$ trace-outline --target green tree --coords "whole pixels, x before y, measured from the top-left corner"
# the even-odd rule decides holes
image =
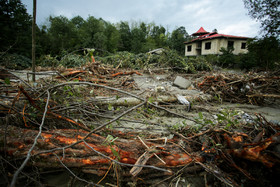
[[[166,29],[162,26],[154,26],[152,29],[151,33],[151,37],[153,38],[155,42],[157,47],[161,47],[165,46],[166,42],[166,38],[165,35]]]
[[[143,48],[145,41],[146,34],[144,29],[140,27],[136,27],[132,29],[131,34],[132,39],[131,40],[131,51],[135,53],[138,53],[143,52]]]
[[[131,49],[131,33],[130,28],[127,22],[120,22],[119,27],[120,39],[119,46],[119,50],[122,51],[130,51]]]
[[[245,6],[248,10],[251,17],[261,22],[261,26],[263,31],[265,35],[270,35],[278,37],[280,34],[280,1],[278,0],[243,0]]]
[[[140,28],[143,34],[144,38],[146,38],[148,34],[148,31],[147,24],[146,24],[143,22],[140,23]]]
[[[148,51],[158,48],[158,47],[154,39],[150,36],[148,36],[145,41],[145,42],[142,47],[143,49],[143,51]]]
[[[169,40],[170,40],[169,43],[169,47],[170,45],[171,49],[173,49],[177,50],[179,54],[183,55],[184,53],[185,48],[184,43],[189,37],[188,33],[186,32],[185,27],[182,26],[178,28],[173,31]]]
[[[85,24],[85,20],[80,16],[76,16],[71,19],[69,24],[72,29],[73,29],[72,31],[73,35],[72,40],[74,49],[84,48],[83,44],[82,43],[82,38],[83,36],[81,30],[82,26]]]
[[[94,34],[93,42],[93,46],[92,47],[99,50],[99,51],[103,51],[102,52],[107,50],[107,38],[105,34],[103,33],[105,32],[98,32]]]
[[[105,21],[101,19],[96,19],[95,17],[91,16],[88,17],[88,18],[81,28],[81,32],[82,38],[83,47],[90,48],[95,48],[101,50],[106,50],[106,46],[107,38],[105,34],[104,35],[105,27]]]
[[[146,24],[146,28],[147,32],[146,36],[146,40],[144,44],[144,48],[143,51],[146,51],[158,48],[166,47],[167,45],[167,40],[168,38],[166,34],[166,29],[162,26],[158,26],[154,24],[156,23],[149,23],[151,24]]]
[[[233,67],[235,62],[235,55],[233,53],[234,48],[233,47],[227,48],[222,47],[220,50],[221,53],[222,51],[222,55],[219,58],[219,65],[223,67]]]
[[[70,22],[69,19],[63,16],[54,17],[50,16],[49,18],[50,24],[50,28],[48,29],[48,33],[51,45],[51,54],[56,55],[56,54],[60,54],[63,50],[70,51],[75,50],[75,46],[78,42],[78,34],[76,29],[74,23]]]
[[[248,46],[249,53],[248,54],[250,58],[248,59],[250,60],[254,62],[256,63],[251,65],[264,68],[269,69],[275,68],[278,63],[278,67],[279,69],[280,57],[280,41],[276,37],[270,36],[271,37],[267,37],[260,39],[251,41]]]
[[[77,29],[80,29],[85,22],[85,20],[80,16],[76,16],[72,18],[71,21],[75,26]]]
[[[31,27],[32,23],[31,16],[27,12],[25,7],[20,0],[1,0],[0,3],[0,52],[4,52],[9,51],[9,53],[15,53],[27,56],[27,57],[31,57]]]
[[[116,27],[110,23],[106,23],[105,28],[105,35],[107,38],[106,47],[109,52],[114,53],[118,50],[118,44],[120,39],[120,35]]]
[[[49,37],[47,29],[48,29],[46,25],[43,25],[40,30],[38,27],[36,34],[37,41],[36,42],[36,53],[37,57],[45,54],[50,54],[51,52],[51,48],[50,37]]]

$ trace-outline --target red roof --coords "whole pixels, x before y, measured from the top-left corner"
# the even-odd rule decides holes
[[[206,40],[216,38],[227,38],[242,39],[250,39],[247,37],[239,36],[229,35],[223,34],[219,34],[216,32],[211,32],[213,33],[208,33],[200,36],[188,42],[184,42],[187,43],[191,43],[195,41],[204,40]]]
[[[202,26],[198,31],[192,34],[194,36],[196,36],[209,33],[210,32],[205,31],[205,30]]]

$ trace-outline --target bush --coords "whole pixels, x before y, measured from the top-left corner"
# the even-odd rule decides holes
[[[219,58],[218,65],[222,67],[234,67],[235,62],[236,64],[236,59],[234,53],[233,55],[233,50],[235,49],[231,48],[227,48],[227,49],[223,47],[220,50],[221,53],[222,51],[222,55]]]
[[[103,63],[110,64],[114,66],[115,67],[119,67],[137,69],[145,69],[158,67],[162,68],[167,67],[171,67],[177,71],[192,72],[192,73],[196,71],[196,69],[194,65],[191,61],[188,61],[188,58],[183,56],[179,55],[177,51],[168,49],[164,49],[162,53],[158,55],[154,54],[146,53],[135,54],[128,52],[119,52],[113,55],[105,57],[99,58]],[[208,63],[206,66],[201,69],[208,67]],[[202,64],[196,63],[198,66],[198,64],[202,66]]]
[[[160,55],[159,59],[158,61],[159,65],[166,67],[171,67],[178,70],[183,70],[188,72],[189,71],[193,71],[189,65],[187,63],[187,58],[180,55],[179,55],[177,51],[173,50],[165,49]]]
[[[39,65],[43,67],[57,67],[59,64],[59,59],[58,61],[56,57],[52,57],[51,55],[44,55],[40,57],[38,62],[38,66]]]
[[[248,70],[257,66],[257,60],[255,56],[251,53],[246,53],[248,54],[239,54],[236,59],[237,59],[237,62],[236,62],[238,65],[240,69],[246,69]]]
[[[205,71],[203,70],[209,71],[207,70],[212,70],[212,64],[207,60],[206,56],[200,56],[193,58],[189,58],[188,63],[188,64],[192,64],[193,65],[195,70],[200,71]]]
[[[89,58],[81,55],[75,54],[66,54],[66,55],[62,57],[58,57],[58,56],[53,57],[49,55],[45,55],[40,57],[38,65],[42,66],[43,67],[53,67],[62,66],[70,68],[77,67],[81,66],[85,64],[89,61]]]
[[[32,66],[32,60],[22,55],[14,54],[5,54],[7,55],[0,56],[0,66],[3,66],[8,69],[13,69],[20,70],[28,68]]]
[[[276,38],[272,37],[265,37],[267,38],[262,38],[257,40],[253,40],[249,41],[248,48],[249,53],[236,55],[234,60],[235,64],[238,64],[239,68],[248,70],[254,68],[267,69],[279,69],[280,57],[280,43]]]
[[[69,68],[82,66],[88,62],[89,60],[88,58],[81,55],[73,54],[68,54],[61,58],[61,59],[59,63],[61,65],[65,67],[68,67]]]
[[[219,56],[214,54],[209,54],[211,55],[207,55],[206,54],[205,59],[209,64],[213,65],[217,65],[219,62]]]
[[[256,40],[252,40],[250,43],[249,41],[248,50],[249,50],[248,57],[249,58],[254,60],[252,65],[262,68],[271,69],[279,68],[280,58],[280,41],[278,38],[272,37],[267,37]]]
[[[120,66],[118,67],[129,68],[127,67],[133,68],[134,65],[133,62],[135,58],[135,54],[125,51],[121,52],[118,52],[115,54],[105,57],[98,57],[97,59],[102,61],[103,63],[113,65],[115,67]]]

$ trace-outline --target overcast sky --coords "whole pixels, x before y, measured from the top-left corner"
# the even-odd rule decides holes
[[[101,18],[112,23],[117,23],[121,21],[126,21],[130,22],[135,21],[143,21],[147,23],[153,22],[157,25],[163,25],[170,32],[177,27],[184,26],[189,34],[196,32],[202,25],[206,31],[211,31],[216,28],[219,33],[243,36],[254,37],[258,35],[260,30],[260,24],[247,15],[247,9],[244,8],[243,0],[37,0],[37,24],[40,25],[45,24],[47,19],[50,15],[55,16],[63,15],[70,19],[75,16],[79,15],[86,19],[87,19],[89,15],[97,18]],[[26,5],[28,13],[32,15],[33,1],[31,0],[22,0],[22,3]]]

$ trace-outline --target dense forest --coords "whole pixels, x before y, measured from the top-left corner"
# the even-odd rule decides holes
[[[37,26],[36,36],[36,48],[37,64],[42,64],[42,59],[52,58],[59,60],[67,54],[83,54],[84,49],[94,49],[94,55],[102,57],[109,56],[117,53],[124,52],[135,55],[148,52],[148,51],[159,48],[165,48],[172,51],[183,58],[184,50],[184,46],[183,42],[191,39],[191,37],[183,26],[178,27],[174,30],[170,32],[164,27],[155,23],[135,22],[128,22],[124,21],[114,24],[102,19],[90,15],[86,20],[79,15],[70,19],[62,15],[57,17],[51,16],[49,17],[46,25]],[[10,68],[20,68],[19,65],[25,68],[30,66],[31,50],[31,33],[32,17],[27,12],[25,7],[20,0],[0,0],[0,41],[0,65]],[[279,37],[272,35],[268,36],[250,41],[248,46],[249,54],[235,56],[230,51],[224,50],[222,57],[202,57],[210,63],[223,66],[232,66],[237,63],[241,68],[250,68],[254,67],[273,68],[278,65],[280,48]]]
[[[183,54],[184,48],[183,42],[190,38],[184,27],[179,27],[170,33],[162,26],[154,23],[134,22],[130,23],[122,21],[116,24],[109,23],[101,18],[96,18],[93,16],[89,16],[85,21],[80,15],[69,19],[67,17],[61,16],[54,17],[50,16],[47,24],[37,28],[37,55],[47,54],[56,55],[61,53],[64,51],[73,51],[82,48],[94,48],[104,52],[114,53],[117,51],[127,51],[135,53],[147,52],[152,49],[164,47],[169,47]],[[29,55],[31,46],[27,46],[26,44],[30,44],[31,30],[31,16],[27,14],[25,6],[18,0],[9,1],[5,0],[0,3],[1,5],[1,35],[3,36],[1,44],[1,51],[8,50],[9,47],[13,46],[10,50],[10,52],[16,52],[20,54],[28,56]],[[21,45],[25,42],[25,46]]]

